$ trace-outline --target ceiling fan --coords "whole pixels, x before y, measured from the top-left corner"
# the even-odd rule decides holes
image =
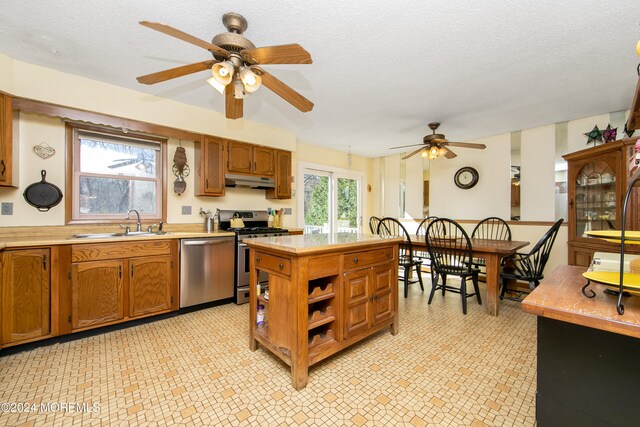
[[[403,160],[413,156],[421,152],[422,157],[427,157],[432,160],[437,158],[443,156],[449,159],[456,157],[457,155],[447,147],[455,147],[479,149],[485,149],[487,145],[478,143],[453,142],[446,139],[444,134],[437,134],[436,131],[441,124],[438,122],[428,123],[428,127],[432,130],[432,134],[424,136],[422,144],[414,144],[395,147],[391,147],[393,149],[411,147],[413,146],[422,145],[422,147],[407,155],[402,158]]]
[[[312,64],[311,55],[301,46],[297,44],[280,45],[256,48],[254,44],[242,35],[248,25],[246,19],[239,14],[231,12],[223,15],[222,21],[228,32],[216,35],[210,43],[164,24],[140,20],[141,25],[155,30],[205,49],[213,55],[213,59],[173,68],[142,76],[136,78],[139,83],[150,85],[197,72],[211,69],[212,76],[207,81],[218,91],[225,94],[225,102],[226,118],[237,119],[243,117],[243,100],[246,96],[259,88],[262,84],[303,112],[311,111],[314,104],[287,85],[263,69],[260,65],[273,64]]]

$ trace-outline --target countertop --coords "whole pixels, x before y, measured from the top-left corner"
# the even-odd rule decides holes
[[[382,237],[377,235],[349,233],[336,233],[332,234],[312,234],[281,236],[264,237],[248,239],[243,240],[249,247],[260,249],[274,250],[291,254],[302,255],[325,252],[337,249],[346,249],[351,247],[355,249],[385,243],[399,243],[404,240],[400,237]]]
[[[49,235],[45,234],[35,235],[13,236],[0,236],[0,251],[6,248],[25,247],[59,245],[101,243],[107,243],[146,240],[199,238],[214,237],[234,237],[236,233],[223,231],[209,232],[184,232],[176,231],[163,234],[158,234],[135,236],[126,236],[95,238],[75,238],[70,234]]]
[[[587,298],[581,293],[581,289],[588,281],[581,275],[587,269],[583,267],[562,265],[558,267],[529,295],[523,301],[521,307],[523,311],[540,316],[632,337],[640,338],[640,296],[623,297],[625,311],[623,315],[619,315],[616,310],[617,296],[608,295],[603,293],[605,286],[593,283],[588,287],[597,293],[594,298]]]

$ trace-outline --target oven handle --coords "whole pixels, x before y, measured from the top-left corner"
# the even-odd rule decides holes
[[[211,239],[209,240],[184,240],[183,239],[182,244],[186,246],[201,245],[214,245],[227,243],[230,241],[227,239]]]

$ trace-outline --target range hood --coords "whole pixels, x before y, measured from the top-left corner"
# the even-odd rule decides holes
[[[225,186],[230,187],[239,187],[262,188],[262,189],[275,187],[275,182],[274,178],[255,176],[249,175],[229,174],[225,174]]]

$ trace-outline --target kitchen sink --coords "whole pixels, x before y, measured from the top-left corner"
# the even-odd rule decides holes
[[[103,238],[126,237],[144,236],[161,235],[169,234],[165,232],[155,232],[135,231],[131,231],[127,233],[122,232],[112,233],[98,233],[80,234],[76,234],[71,237],[74,238],[85,238],[89,239],[94,238]]]

